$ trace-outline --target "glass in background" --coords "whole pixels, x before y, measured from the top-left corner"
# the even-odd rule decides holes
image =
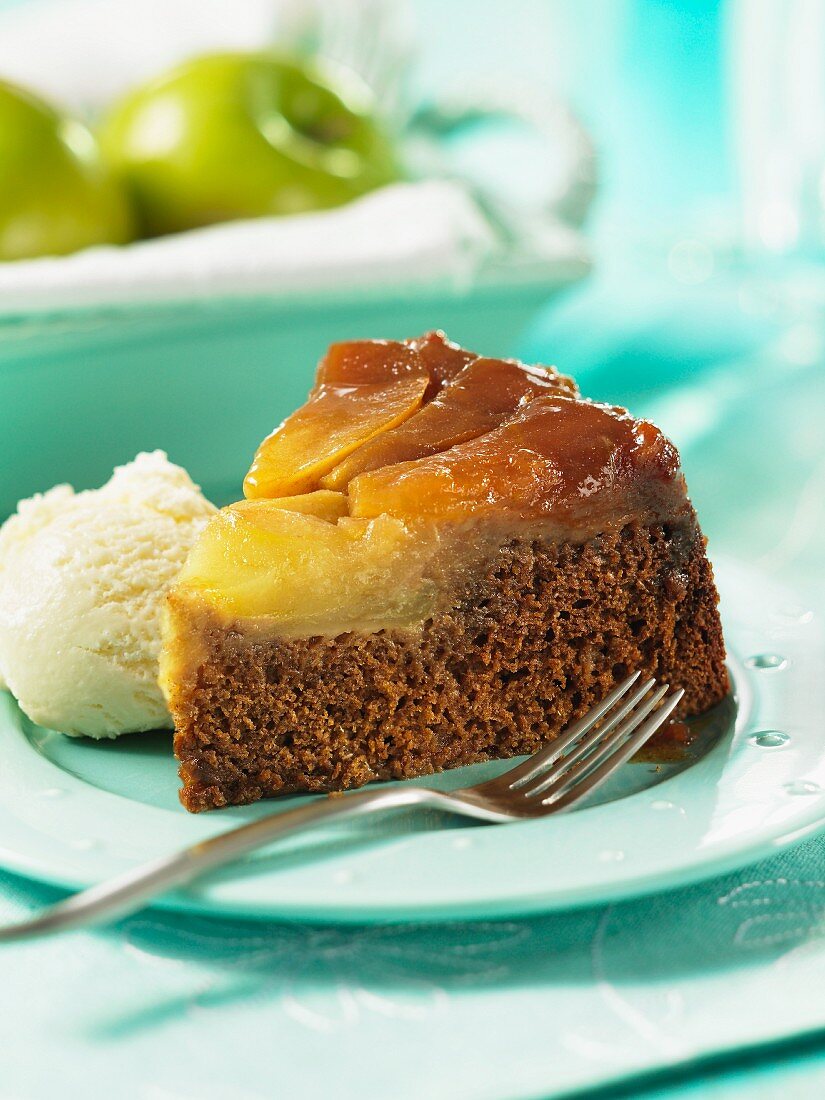
[[[741,196],[741,225],[745,249],[751,253],[818,255],[825,243],[825,3],[821,0],[729,0],[726,33],[730,75],[730,108],[739,169]]]

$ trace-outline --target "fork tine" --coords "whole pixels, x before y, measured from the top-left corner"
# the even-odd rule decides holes
[[[656,732],[671,715],[684,695],[684,689],[679,689],[661,705],[636,732],[594,770],[589,772],[580,782],[567,789],[562,795],[549,801],[548,811],[554,813],[566,810],[598,787],[623,764]]]
[[[590,750],[582,760],[578,747],[560,761],[560,766],[554,769],[552,774],[539,777],[538,781],[521,791],[524,797],[531,799],[542,793],[551,792],[568,785],[587,773],[596,763],[607,755],[642,722],[667,693],[670,685],[666,684],[660,686],[633,711],[609,736],[602,740],[595,734],[588,738]],[[647,695],[649,687],[645,685]]]
[[[522,763],[504,774],[501,779],[509,780],[512,789],[521,786],[558,759],[567,747],[592,728],[596,723],[617,701],[625,695],[641,674],[637,671],[628,677],[603,700],[597,704],[580,719],[571,726],[545,749],[538,752]]]
[[[608,734],[619,724],[656,685],[655,680],[649,679],[627,698],[595,728],[582,737],[569,751],[555,754],[558,758],[546,771],[537,775],[539,782],[536,786],[529,780],[524,780],[518,784],[511,784],[511,789],[521,790],[522,794],[529,797],[548,786],[577,760],[589,752],[596,745],[606,739]],[[523,789],[529,786],[530,790]]]

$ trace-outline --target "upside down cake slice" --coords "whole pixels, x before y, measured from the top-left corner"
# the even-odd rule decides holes
[[[161,679],[176,725],[175,744],[187,810],[197,811],[289,792],[340,790],[380,779],[400,779],[495,758],[532,753],[637,668],[686,690],[678,716],[696,715],[720,700],[728,690],[717,596],[703,538],[687,494],[676,450],[655,426],[620,409],[582,399],[572,381],[551,369],[475,356],[434,333],[409,342],[367,341],[334,345],[321,362],[309,400],[262,443],[244,484],[246,499],[219,512],[197,542],[168,600]]]

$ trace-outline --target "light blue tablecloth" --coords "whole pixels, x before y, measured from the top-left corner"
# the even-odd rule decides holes
[[[5,950],[1,961],[3,1009],[0,1095],[27,1100],[61,1096],[112,1095],[168,1100],[257,1100],[272,1096],[397,1098],[401,1100],[559,1096],[601,1083],[821,1029],[825,1045],[825,879],[825,844],[819,839],[788,855],[707,884],[645,900],[560,916],[440,926],[340,930],[142,913],[107,931]],[[738,1084],[768,1072],[745,1056],[730,1076],[730,1062],[707,1069],[697,1095],[759,1095]],[[54,892],[3,876],[0,916],[14,916],[51,899]],[[818,1049],[786,1079],[824,1079],[825,1057]],[[690,1088],[676,1077],[659,1084],[656,1096]],[[773,1050],[765,1062],[775,1064],[782,1052]]]
[[[395,1098],[510,1098],[556,1096],[609,1084],[604,1096],[636,1095],[645,1076],[644,1095],[660,1097],[814,1097],[825,1094],[825,835],[781,856],[725,878],[647,899],[564,915],[471,924],[341,930],[199,918],[144,912],[108,930],[0,951],[0,1097],[18,1100],[105,1095],[163,1100],[258,1100],[268,1096]],[[740,557],[795,585],[817,615],[825,612],[825,479],[823,329],[812,293],[804,311],[786,288],[727,277],[688,292],[652,271],[648,283],[607,276],[540,323],[521,350],[578,370],[587,391],[653,412],[679,440],[692,492],[714,551]],[[55,898],[53,890],[0,874],[0,918],[16,917]]]

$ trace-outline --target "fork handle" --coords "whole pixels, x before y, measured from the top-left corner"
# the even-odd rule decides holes
[[[428,805],[455,812],[457,806],[439,792],[416,786],[363,791],[336,798],[323,799],[283,813],[272,814],[195,844],[171,856],[147,863],[60,901],[29,920],[0,929],[0,943],[20,941],[57,932],[114,920],[133,912],[160,894],[189,883],[209,869],[214,869],[286,836],[304,832],[331,821],[385,811]]]

